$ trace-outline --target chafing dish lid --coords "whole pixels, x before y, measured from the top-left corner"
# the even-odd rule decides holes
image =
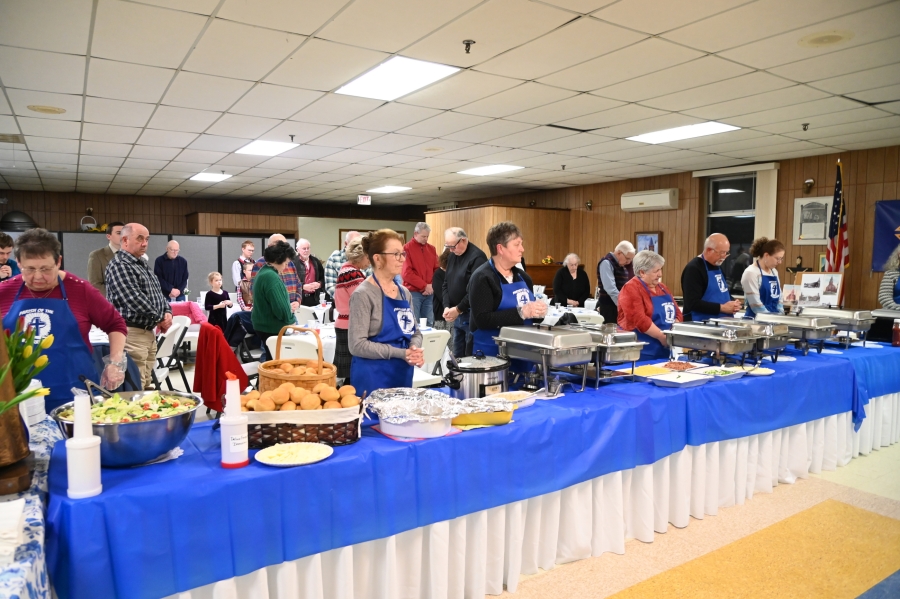
[[[562,327],[512,326],[501,328],[496,340],[511,343],[520,343],[552,349],[562,349],[597,345],[592,339],[590,332]]]
[[[509,367],[510,362],[506,358],[491,356],[485,356],[480,350],[476,350],[476,355],[459,358],[456,365],[450,369],[462,372],[490,372]]]
[[[732,318],[718,318],[716,319],[710,319],[708,322],[717,326],[750,329],[755,336],[764,337],[784,336],[789,334],[789,327],[785,324],[769,323],[757,322],[752,320]]]
[[[684,335],[714,339],[732,340],[733,339],[748,339],[754,337],[752,330],[748,328],[738,327],[725,327],[691,322],[685,323],[675,322],[669,332],[668,330],[664,333],[675,335]]]
[[[579,323],[556,328],[562,328],[579,332],[585,331],[591,334],[592,340],[596,343],[606,346],[620,345],[634,343],[638,343],[637,334],[633,332],[615,330],[615,328],[610,329],[609,325],[585,324]]]
[[[765,313],[756,314],[755,321],[763,323],[771,323],[784,324],[795,328],[818,329],[829,328],[833,326],[830,318],[824,317],[785,315]]]
[[[829,318],[833,321],[852,320],[870,320],[875,318],[870,310],[852,310],[836,309],[816,307],[802,307],[800,310],[800,316],[819,317],[824,317]]]

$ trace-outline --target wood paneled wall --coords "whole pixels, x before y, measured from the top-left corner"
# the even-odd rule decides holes
[[[681,294],[680,275],[685,263],[700,252],[705,231],[704,179],[694,178],[688,173],[642,178],[548,191],[506,196],[460,203],[461,208],[490,204],[526,207],[533,201],[536,208],[567,208],[571,210],[569,226],[554,230],[541,224],[546,234],[553,236],[567,248],[559,256],[571,251],[579,254],[593,283],[596,284],[596,262],[624,238],[633,242],[636,231],[663,231],[662,254],[667,261],[662,280],[677,294]],[[792,246],[792,238],[794,198],[833,195],[837,158],[842,160],[844,193],[849,206],[848,221],[851,250],[851,263],[845,284],[847,308],[877,308],[877,293],[882,274],[871,272],[872,243],[875,203],[881,200],[900,199],[900,146],[879,148],[780,161],[776,218],[776,237],[787,245],[785,266],[801,255],[806,266],[817,265],[818,253],[826,251],[824,246]],[[621,193],[674,187],[679,188],[679,206],[677,210],[625,213],[620,208]],[[811,177],[817,182],[808,195],[803,193],[803,181]],[[454,220],[452,211],[442,217],[447,223]],[[589,212],[585,205],[589,200],[594,205]],[[485,231],[495,220],[482,224]]]
[[[187,234],[189,229],[186,216],[193,213],[216,213],[231,215],[284,216],[294,218],[294,223],[288,231],[296,231],[296,216],[321,216],[341,218],[372,218],[392,220],[424,219],[424,206],[396,206],[362,207],[355,205],[318,202],[267,201],[250,198],[245,200],[229,199],[201,199],[140,196],[0,190],[0,198],[6,197],[9,201],[0,207],[0,215],[15,210],[25,212],[41,226],[52,231],[80,231],[80,222],[88,207],[93,207],[93,216],[99,224],[115,221],[143,223],[152,233]],[[243,221],[245,217],[239,216],[238,221]]]
[[[264,235],[279,233],[286,235],[292,235],[299,238],[297,217],[289,216],[251,215],[208,213],[195,213],[186,216],[189,233],[201,235],[219,235],[223,233],[258,233]]]
[[[494,224],[504,221],[514,221],[523,233],[526,264],[535,264],[549,254],[556,261],[561,261],[570,250],[568,241],[570,224],[570,211],[558,209],[537,209],[525,207],[489,205],[463,209],[427,212],[425,216],[426,221],[432,228],[432,233],[428,242],[434,245],[439,253],[443,252],[444,230],[454,226],[463,227],[471,242],[490,256],[486,241],[487,230]]]

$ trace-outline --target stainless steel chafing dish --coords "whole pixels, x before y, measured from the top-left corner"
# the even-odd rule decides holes
[[[752,320],[733,318],[715,318],[708,321],[712,325],[728,328],[746,328],[751,330],[753,336],[757,337],[755,355],[770,351],[773,355],[773,361],[777,360],[778,353],[790,343],[789,327],[785,324],[759,322]]]
[[[720,363],[724,363],[725,355],[729,354],[733,355],[751,353],[756,348],[757,338],[749,328],[739,327],[721,327],[709,324],[693,323],[681,323],[675,322],[670,330],[664,331],[669,347],[681,347],[711,353]]]
[[[851,310],[814,307],[800,307],[798,311],[799,315],[811,317],[829,317],[835,330],[857,333],[861,340],[865,340],[866,334],[875,322],[876,318],[869,310]],[[849,347],[851,340],[849,334],[844,339],[845,347]]]
[[[797,315],[786,315],[766,313],[756,314],[755,321],[761,323],[787,325],[790,337],[796,339],[795,346],[803,351],[804,356],[808,354],[810,341],[816,342],[818,353],[821,353],[824,344],[824,340],[832,335],[834,328],[830,318],[821,316]]]
[[[499,354],[504,357],[522,360],[542,365],[545,386],[549,387],[548,373],[551,368],[561,368],[570,366],[583,365],[584,369],[581,391],[586,385],[587,365],[591,362],[597,346],[589,332],[582,330],[577,330],[561,326],[557,327],[539,324],[531,326],[522,326],[502,327],[495,341],[499,347]]]
[[[600,374],[602,365],[633,363],[640,359],[640,353],[646,343],[637,340],[637,333],[617,330],[617,324],[600,324],[580,323],[562,327],[571,330],[588,332],[596,346],[596,350],[593,357],[596,371],[595,388],[599,386],[601,378]]]

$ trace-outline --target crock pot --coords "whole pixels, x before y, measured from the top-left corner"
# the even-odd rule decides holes
[[[458,399],[478,398],[508,390],[508,374],[510,363],[508,359],[500,357],[486,356],[479,350],[474,355],[458,359],[456,363],[448,363],[449,371],[444,381],[450,388],[450,394]]]

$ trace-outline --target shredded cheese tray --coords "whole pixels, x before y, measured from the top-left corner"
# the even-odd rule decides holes
[[[758,376],[766,376],[774,374],[775,370],[768,368],[763,367],[755,368],[751,365],[744,365],[743,368],[747,375]]]
[[[295,443],[277,444],[259,451],[255,456],[257,461],[270,466],[281,467],[290,467],[314,463],[321,461],[332,455],[334,448],[320,443],[297,442]]]
[[[656,375],[669,374],[673,371],[659,366],[647,365],[635,367],[634,372],[635,376],[647,377]],[[631,374],[631,368],[624,368],[619,370],[627,374]]]

